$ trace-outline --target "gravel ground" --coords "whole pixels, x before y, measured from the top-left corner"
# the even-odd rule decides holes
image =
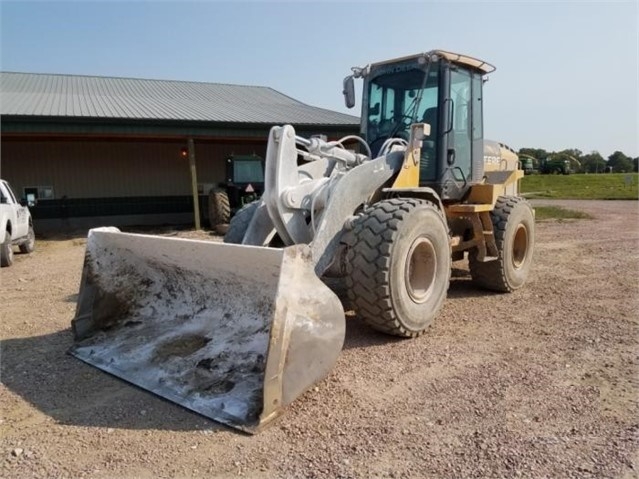
[[[255,437],[226,428],[114,378],[65,354],[73,339],[69,327],[74,311],[85,245],[83,238],[39,241],[32,256],[17,255],[14,267],[1,269],[1,370],[0,475],[7,478],[60,477],[173,477],[482,477],[639,477],[638,331],[639,281],[639,211],[637,202],[547,201],[587,212],[595,219],[538,222],[535,262],[530,282],[524,289],[508,295],[487,294],[472,287],[465,262],[456,262],[448,299],[439,318],[426,335],[414,340],[399,340],[370,331],[351,315],[347,319],[347,339],[338,363],[328,378],[297,400],[278,421]]]

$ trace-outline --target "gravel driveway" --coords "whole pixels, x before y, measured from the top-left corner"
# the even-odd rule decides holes
[[[1,364],[0,475],[7,478],[60,477],[249,477],[253,478],[294,477],[482,477],[639,477],[638,331],[639,313],[639,202],[545,201],[591,213],[595,219],[538,222],[535,262],[529,285],[509,295],[488,294],[472,286],[465,262],[456,262],[448,298],[440,316],[427,334],[415,340],[399,340],[371,331],[352,316],[347,317],[347,340],[338,363],[328,378],[297,400],[273,426],[254,437],[226,428],[114,378],[65,354],[73,339],[69,327],[74,310],[84,252],[84,239],[39,241],[32,256],[17,255],[14,267],[1,269]]]

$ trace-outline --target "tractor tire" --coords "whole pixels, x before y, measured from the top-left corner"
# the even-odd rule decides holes
[[[391,199],[381,201],[361,213],[353,222],[353,242],[347,253],[347,271],[346,282],[348,297],[360,317],[372,328],[388,334],[404,337],[415,337],[424,332],[437,315],[446,297],[451,273],[451,253],[447,223],[437,206],[428,201],[417,199]]]
[[[534,246],[534,213],[529,203],[524,198],[513,196],[500,196],[497,201],[495,208],[491,213],[494,232],[498,253],[498,259],[487,262],[481,262],[476,259],[476,251],[469,252],[469,266],[472,279],[479,286],[486,289],[499,292],[511,292],[523,286],[527,279],[531,268]]]
[[[0,267],[6,267],[13,265],[13,251],[11,233],[8,231],[6,231],[5,236],[5,240],[0,246]]]
[[[235,244],[241,244],[251,221],[259,205],[259,200],[247,204],[237,211],[231,220],[223,241],[226,243]]]
[[[21,253],[26,254],[33,252],[35,248],[35,235],[34,230],[32,225],[29,225],[28,233],[27,238],[24,242],[19,245],[19,249]]]
[[[217,229],[218,225],[222,225],[229,224],[231,215],[231,211],[229,199],[227,192],[221,189],[212,189],[209,194],[208,203],[208,208],[210,227],[215,230]]]

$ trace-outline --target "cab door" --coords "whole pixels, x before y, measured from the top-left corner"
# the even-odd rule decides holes
[[[473,129],[473,84],[471,72],[458,65],[450,64],[443,75],[443,97],[441,97],[442,110],[441,115],[444,127],[442,132],[443,140],[439,150],[443,163],[441,179],[441,193],[442,199],[459,201],[464,197],[473,182],[473,137],[475,133]]]

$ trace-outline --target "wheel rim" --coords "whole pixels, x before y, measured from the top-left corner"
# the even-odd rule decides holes
[[[405,282],[407,291],[412,300],[418,303],[422,303],[426,301],[431,293],[434,286],[437,266],[437,260],[434,247],[430,240],[423,238],[419,238],[412,244],[407,257],[405,271]]]
[[[524,224],[519,224],[515,233],[513,242],[512,261],[514,267],[518,269],[522,266],[526,259],[528,247],[528,233],[526,228]]]

